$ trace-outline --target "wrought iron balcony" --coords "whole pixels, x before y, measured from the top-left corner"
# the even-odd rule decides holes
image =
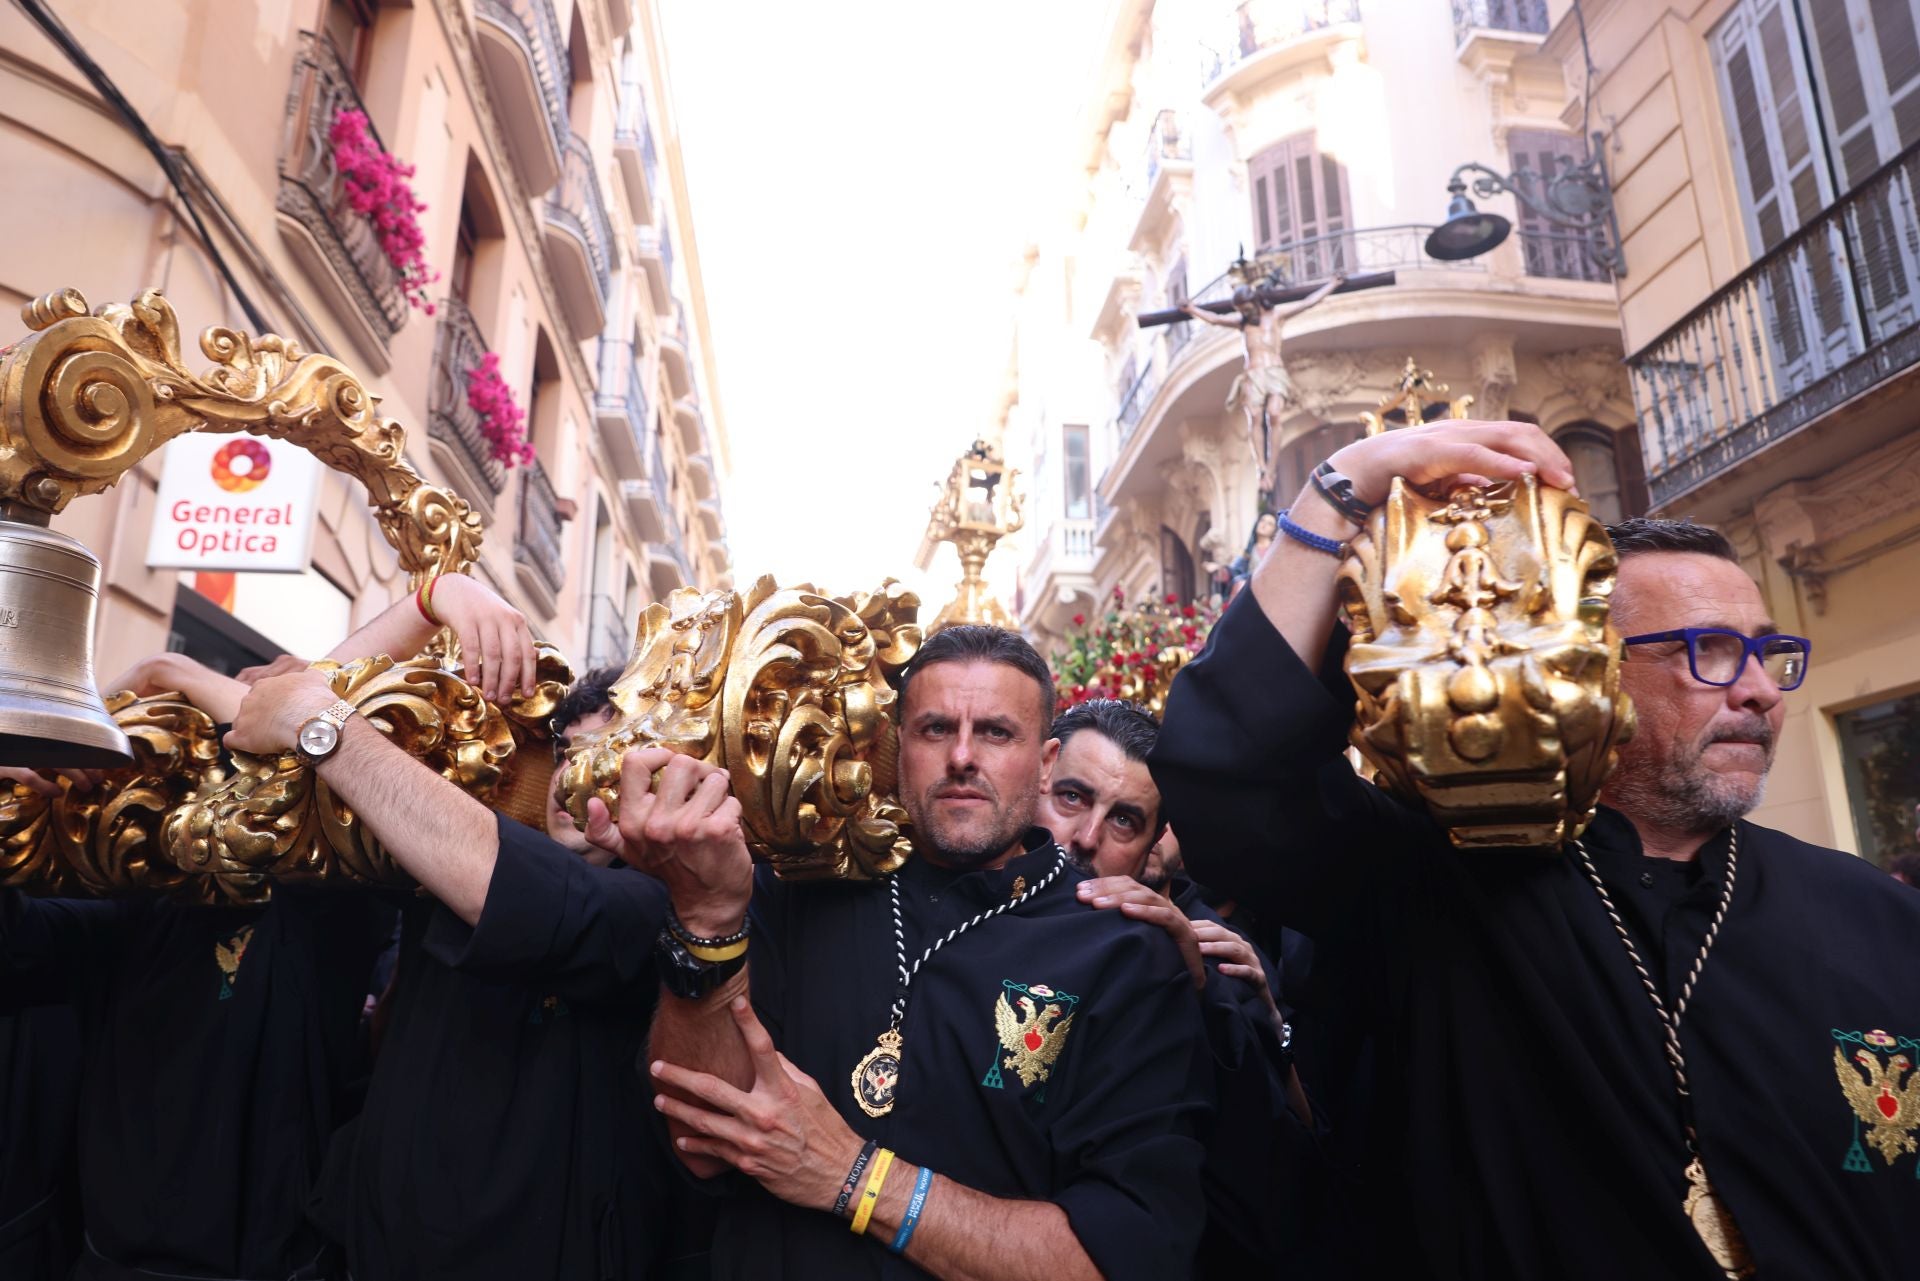
[[[624,79],[620,87],[614,139],[615,155],[636,224],[650,225],[654,218],[652,205],[657,175],[657,161],[653,138],[646,114],[641,86],[637,80]]]
[[[1232,12],[1228,26],[1215,43],[1203,50],[1202,82],[1210,84],[1237,63],[1247,59],[1265,49],[1330,26],[1360,21],[1359,0],[1244,0]]]
[[[521,466],[518,514],[514,551],[516,566],[528,571],[536,588],[543,588],[548,600],[557,595],[565,581],[565,565],[562,550],[562,523],[559,513],[558,498],[541,463],[537,459]]]
[[[1920,362],[1920,217],[1916,217],[1915,188],[1920,185],[1920,145],[1916,143],[1772,249],[1629,359],[1652,502],[1659,508],[1822,418],[1837,407]]]
[[[1452,8],[1454,32],[1457,44],[1463,44],[1474,29],[1544,35],[1550,31],[1546,0],[1453,0]]]
[[[672,255],[671,243],[666,226],[663,221],[659,226],[640,226],[635,228],[634,239],[635,256],[644,274],[655,313],[661,315],[670,315],[672,306],[671,283]]]
[[[383,346],[407,319],[408,305],[399,277],[377,238],[371,218],[353,210],[335,156],[329,130],[343,111],[367,113],[351,77],[329,39],[312,32],[301,32],[288,99],[280,157],[276,209],[299,228],[288,233],[302,257],[315,258],[310,267],[329,277],[379,345]],[[368,132],[379,142],[369,117]]]
[[[1519,235],[1525,273],[1530,276],[1602,283],[1612,280],[1611,272],[1596,258],[1594,238],[1590,234],[1542,230],[1520,230]]]
[[[567,134],[560,184],[549,194],[545,206],[546,241],[555,278],[569,322],[576,335],[590,335],[602,329],[611,283],[613,230],[590,151],[579,135]]]
[[[499,119],[527,189],[535,195],[546,192],[559,177],[569,131],[565,86],[568,67],[566,45],[551,0],[475,0],[476,34],[481,63]]]
[[[603,594],[596,594],[591,602],[586,664],[587,669],[609,666],[620,668],[625,666],[634,642],[633,630],[627,626],[623,612],[612,598]]]
[[[604,440],[621,476],[643,476],[651,426],[651,409],[634,341],[604,335],[599,342],[594,412]]]
[[[457,298],[448,298],[439,307],[432,364],[429,409],[429,432],[464,475],[457,487],[485,510],[490,511],[492,497],[504,487],[505,469],[493,458],[478,417],[468,402],[467,374],[478,366],[489,350],[468,308]]]
[[[1139,373],[1123,395],[1116,417],[1119,430],[1119,442],[1125,443],[1138,425],[1146,409],[1159,389],[1161,378],[1158,360],[1150,356],[1145,368]]]
[[[1191,163],[1192,157],[1191,138],[1177,113],[1170,108],[1158,113],[1149,132],[1147,147],[1145,178],[1147,186],[1150,190],[1164,164],[1169,161]]]

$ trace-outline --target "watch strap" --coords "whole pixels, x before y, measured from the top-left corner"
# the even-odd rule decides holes
[[[357,709],[350,701],[337,699],[332,703],[302,723],[295,736],[295,754],[303,764],[310,766],[317,765],[338,749],[339,736],[348,720],[356,713]],[[326,753],[318,755],[306,751],[300,742],[301,731],[315,721],[325,721],[333,725],[336,731],[335,745]]]

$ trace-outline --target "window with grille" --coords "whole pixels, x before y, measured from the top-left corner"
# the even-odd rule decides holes
[[[1579,231],[1557,224],[1528,207],[1524,202],[1516,202],[1519,214],[1518,230],[1527,275],[1586,281],[1605,281],[1611,277],[1595,257],[1595,233]],[[1530,171],[1540,178],[1535,189],[1543,199],[1547,184],[1562,170],[1564,160],[1579,164],[1587,158],[1586,141],[1574,135],[1550,130],[1513,129],[1509,134],[1509,156],[1513,172]]]
[[[1294,283],[1302,283],[1353,270],[1354,255],[1351,240],[1351,204],[1345,168],[1338,161],[1319,152],[1315,134],[1298,134],[1256,155],[1249,164],[1256,246],[1261,253],[1285,253],[1288,257],[1286,272]]]
[[[1063,430],[1064,512],[1068,519],[1085,519],[1091,515],[1091,484],[1088,428],[1083,425],[1067,425]]]

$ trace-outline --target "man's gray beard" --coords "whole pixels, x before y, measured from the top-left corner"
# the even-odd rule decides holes
[[[1701,758],[1707,746],[1723,739],[1715,738],[1691,753],[1689,760],[1656,764],[1650,760],[1623,759],[1606,787],[1605,801],[1631,818],[1673,831],[1698,831],[1728,826],[1756,808],[1764,795],[1765,774],[1750,786],[1719,775],[1707,767]],[[1765,738],[1770,768],[1774,742],[1770,729]]]

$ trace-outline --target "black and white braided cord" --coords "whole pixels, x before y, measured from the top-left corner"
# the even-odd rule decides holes
[[[1052,869],[1018,896],[985,911],[953,929],[930,945],[909,968],[907,959],[898,874],[888,877],[898,966],[899,984],[898,996],[890,1012],[891,1027],[898,1029],[903,1018],[911,982],[923,965],[946,944],[976,926],[1018,906],[1042,891],[1064,871],[1066,864],[1065,850],[1059,849]]]
[[[1586,875],[1595,889],[1662,1023],[1665,1035],[1665,1052],[1673,1072],[1680,1097],[1685,1102],[1690,1096],[1685,1060],[1679,1038],[1681,1022],[1729,908],[1734,893],[1738,854],[1737,825],[1731,831],[1725,879],[1720,898],[1701,946],[1672,1009],[1668,1009],[1650,972],[1634,943],[1614,902],[1582,842],[1575,840],[1571,844]]]

